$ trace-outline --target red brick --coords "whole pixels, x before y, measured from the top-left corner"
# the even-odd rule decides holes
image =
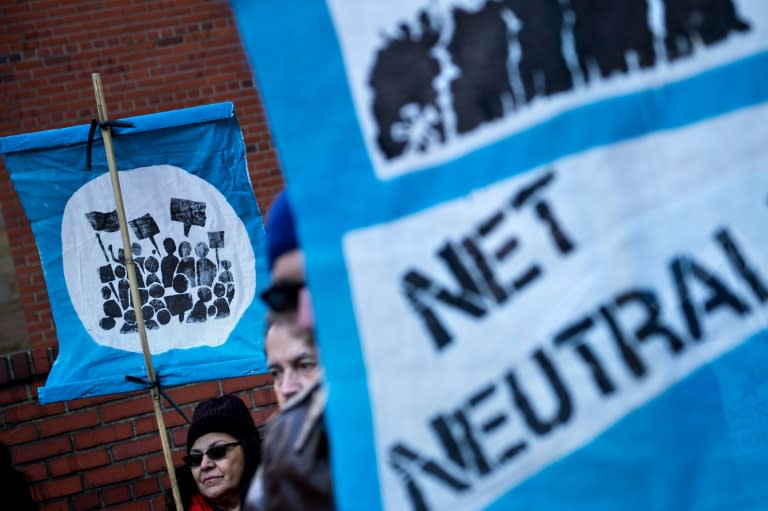
[[[35,484],[33,487],[36,492],[44,499],[51,499],[81,492],[82,486],[79,476],[76,475],[61,479],[54,479]]]
[[[7,356],[0,356],[0,384],[6,384],[12,380],[9,361]]]
[[[135,420],[136,434],[139,435],[157,431],[158,429],[154,413],[152,416],[140,418]],[[170,429],[178,426],[187,425],[186,420],[175,410],[163,414],[163,418],[166,429],[170,430]],[[183,412],[191,419],[193,409],[190,407]]]
[[[172,431],[170,437],[171,435],[172,445],[175,447],[184,447],[186,444],[187,428],[180,428]]]
[[[160,496],[156,496],[151,499],[152,507],[153,510],[162,510],[166,509],[165,504],[165,496],[163,495],[158,495]]]
[[[110,511],[147,511],[151,509],[166,509],[163,507],[152,507],[151,500],[143,500],[141,501],[137,501],[110,507]],[[162,506],[162,500],[160,505]]]
[[[251,392],[252,399],[255,406],[259,406],[272,405],[276,404],[276,397],[274,393],[273,387],[267,387],[258,389]]]
[[[79,433],[74,435],[74,444],[77,449],[86,449],[98,445],[112,443],[112,442],[129,438],[133,436],[133,427],[131,423],[126,422],[104,426],[90,431]]]
[[[115,504],[124,502],[130,499],[130,495],[129,488],[125,485],[120,485],[115,487],[109,488],[102,491],[102,498],[105,504],[111,506]]]
[[[76,511],[88,511],[100,509],[102,508],[100,499],[98,493],[94,491],[78,495],[72,498],[72,508]]]
[[[0,442],[10,446],[33,441],[38,439],[37,426],[35,423],[27,423],[0,430]]]
[[[33,369],[36,374],[47,374],[50,370],[51,366],[50,353],[48,348],[38,348],[33,349],[31,353],[32,357]]]
[[[54,477],[61,476],[72,473],[78,473],[84,470],[105,465],[110,463],[110,458],[106,449],[100,449],[89,452],[79,453],[64,457],[53,459],[48,462],[49,473]]]
[[[35,482],[44,480],[48,478],[49,476],[47,469],[44,462],[42,462],[23,466],[22,470],[28,482]]]
[[[129,462],[117,464],[113,464],[107,467],[89,471],[84,473],[84,480],[87,488],[92,488],[120,482],[145,476],[144,466],[141,460],[135,460]]]
[[[222,388],[225,393],[235,393],[243,391],[250,390],[262,385],[263,379],[260,374],[259,376],[252,376],[233,378],[222,380]]]
[[[277,406],[269,406],[271,407],[266,407],[255,410],[251,413],[255,423],[259,425],[267,424],[266,423],[277,411]]]
[[[179,405],[186,404],[192,402],[197,402],[220,395],[218,382],[206,382],[190,385],[188,385],[168,391],[169,396]]]
[[[14,379],[15,380],[20,380],[28,378],[33,375],[30,355],[27,351],[20,353],[16,353],[10,356],[10,363]]]
[[[35,442],[18,447],[12,448],[12,456],[15,463],[22,464],[31,461],[35,461],[66,453],[71,451],[71,443],[69,438],[63,437],[62,437]]]
[[[141,497],[157,493],[161,491],[161,488],[157,477],[150,478],[135,482],[132,484],[133,488],[133,494],[137,497]]]
[[[106,396],[102,396],[89,398],[77,399],[68,402],[67,406],[70,411],[73,411],[78,409],[94,407],[94,406],[115,401],[115,395],[108,395]]]
[[[57,415],[64,412],[64,405],[61,403],[55,403],[44,405],[32,402],[4,408],[3,413],[7,424],[17,424],[47,416]]]
[[[40,511],[71,511],[67,501],[65,500],[57,500],[59,501],[49,502],[43,503],[40,508]],[[33,490],[33,500],[39,502],[43,498],[34,493],[34,489]]]
[[[122,460],[141,456],[145,454],[162,451],[161,441],[159,435],[153,435],[149,437],[141,439],[133,439],[124,443],[112,446],[112,451],[114,459],[119,461]]]
[[[161,452],[160,454],[150,455],[144,458],[146,465],[148,474],[161,473],[167,472],[167,468],[165,462],[164,456]],[[174,466],[177,466],[183,463],[182,457],[186,454],[186,450],[174,450],[172,453],[172,461]]]
[[[134,417],[148,413],[153,412],[153,406],[152,399],[148,393],[147,394],[118,402],[102,406],[102,417],[105,422],[109,422],[129,417]]]
[[[16,384],[16,385],[0,388],[0,405],[4,407],[7,405],[17,403],[28,400],[30,396],[26,385],[20,384],[22,385]]]
[[[100,419],[97,410],[93,409],[47,419],[41,423],[41,433],[44,438],[65,432],[69,432],[94,426],[100,423]]]

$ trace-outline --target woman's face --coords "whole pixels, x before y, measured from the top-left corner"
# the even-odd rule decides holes
[[[245,463],[244,449],[241,445],[228,447],[225,457],[218,460],[211,460],[207,455],[203,456],[200,466],[191,468],[193,477],[201,494],[218,505],[227,504],[240,501],[240,485]],[[228,444],[238,441],[232,436],[225,433],[213,432],[200,436],[192,445],[189,453],[205,453],[212,447],[222,444]]]

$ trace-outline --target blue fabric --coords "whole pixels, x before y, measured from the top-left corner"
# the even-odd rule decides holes
[[[764,509],[768,491],[761,474],[768,468],[768,453],[758,439],[765,435],[768,380],[758,367],[765,356],[768,321],[765,299],[739,286],[745,274],[733,267],[736,246],[763,285],[768,277],[768,249],[761,233],[768,179],[765,147],[767,35],[759,23],[768,10],[757,1],[737,2],[741,23],[713,43],[694,42],[690,55],[674,59],[675,48],[655,39],[655,64],[640,70],[638,62],[603,76],[568,58],[573,87],[546,94],[543,66],[532,98],[521,100],[525,80],[513,80],[500,115],[462,133],[452,95],[462,94],[460,66],[488,65],[494,54],[477,56],[484,40],[466,49],[469,63],[461,61],[452,36],[462,20],[485,22],[507,34],[520,30],[520,2],[381,2],[301,1],[287,6],[267,1],[231,1],[275,134],[307,266],[329,399],[326,409],[338,509],[643,510]],[[555,426],[533,428],[519,389],[538,397],[536,412],[551,418],[556,402],[539,378],[543,360],[551,362],[572,402]],[[375,73],[384,55],[403,51],[390,77],[393,98],[418,90],[394,112],[399,122],[377,124],[376,109],[390,88],[377,95]],[[436,119],[443,123],[444,140],[436,129],[404,156],[395,142],[388,155],[381,140]],[[652,329],[612,320],[629,304],[658,313],[666,333],[645,337]],[[443,346],[429,344],[423,311],[430,310],[454,337]],[[552,257],[536,226],[543,218],[566,226]],[[493,110],[494,88],[484,82],[486,94],[466,103]],[[706,300],[716,279],[724,296],[744,296],[726,304]],[[544,188],[553,192],[529,211],[522,206]],[[429,96],[441,83],[457,83],[436,100]],[[642,361],[632,359],[621,339],[642,350]],[[595,367],[605,367],[603,387],[595,391]],[[623,23],[594,16],[595,23],[625,28]],[[522,37],[496,46],[521,50]],[[537,285],[514,280],[538,262],[528,277]],[[503,450],[524,439],[521,451]],[[415,84],[429,69],[442,70]],[[560,2],[537,2],[532,10]],[[505,62],[521,57],[510,49]]]
[[[254,294],[268,282],[263,224],[247,171],[243,139],[230,102],[124,119],[135,127],[113,129],[113,140],[131,241],[139,250],[134,253],[154,370],[163,386],[264,373],[265,367],[261,338],[264,310]],[[142,386],[126,381],[125,376],[147,377],[125,271],[125,259],[101,136],[97,129],[92,151],[93,171],[85,170],[88,125],[7,137],[0,141],[11,179],[30,222],[38,246],[59,342],[59,353],[44,387],[38,390],[43,403],[136,390]]]

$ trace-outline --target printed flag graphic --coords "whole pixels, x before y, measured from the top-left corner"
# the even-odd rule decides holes
[[[135,126],[112,131],[141,303],[133,303],[115,205],[101,138],[93,142],[93,170],[85,169],[88,125],[2,138],[2,150],[13,183],[32,226],[40,254],[59,341],[59,353],[45,386],[39,392],[41,403],[134,390],[137,384],[125,382],[125,376],[146,377],[135,311],[142,308],[154,370],[163,386],[265,372],[261,339],[263,312],[255,291],[266,283],[263,224],[247,173],[242,136],[230,103],[225,103],[125,119]]]
[[[235,0],[231,2],[276,136],[305,254],[329,399],[326,412],[338,509],[385,510],[759,510],[768,503],[768,370],[768,69],[768,5],[762,0],[355,0],[280,2]]]

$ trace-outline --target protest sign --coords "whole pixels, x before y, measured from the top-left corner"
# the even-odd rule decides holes
[[[256,289],[266,284],[263,225],[246,168],[244,144],[231,104],[224,103],[125,119],[133,127],[113,128],[115,156],[118,164],[144,320],[155,371],[162,386],[266,372],[260,337],[264,311],[256,297]],[[2,149],[14,186],[32,226],[41,259],[59,341],[59,353],[45,386],[39,390],[41,403],[134,390],[138,387],[124,377],[146,378],[134,304],[130,292],[115,203],[100,136],[90,146],[88,125],[3,138]],[[89,149],[92,153],[92,170],[86,167]]]
[[[579,0],[528,2],[505,0],[298,2],[290,5],[233,0],[234,11],[275,131],[306,258],[329,397],[327,412],[335,487],[340,509],[490,510],[761,509],[768,493],[760,475],[767,468],[768,378],[761,366],[768,355],[768,246],[764,232],[768,211],[768,75],[768,6],[758,0],[586,2]]]

